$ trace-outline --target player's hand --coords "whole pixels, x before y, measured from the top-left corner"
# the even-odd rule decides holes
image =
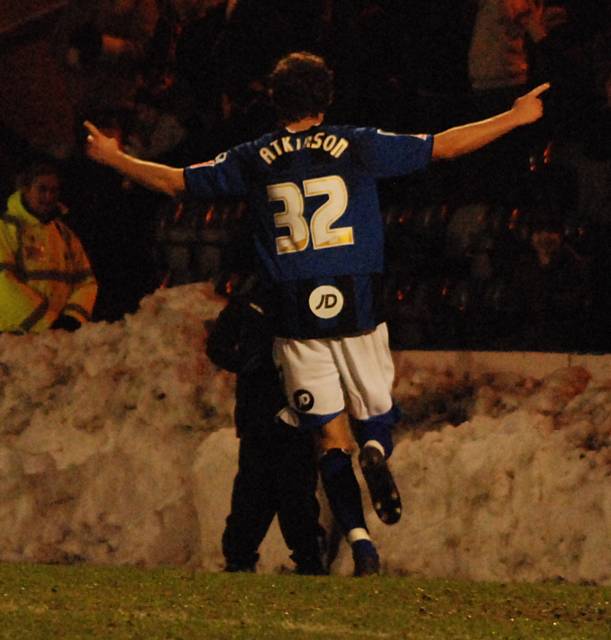
[[[86,154],[92,159],[103,164],[112,164],[113,158],[117,156],[120,150],[118,142],[115,138],[104,135],[98,128],[89,121],[85,121],[84,126],[89,132],[86,139]]]
[[[541,118],[543,114],[543,102],[540,96],[551,87],[550,83],[546,82],[536,87],[524,95],[516,99],[512,107],[512,111],[519,125],[529,124]]]

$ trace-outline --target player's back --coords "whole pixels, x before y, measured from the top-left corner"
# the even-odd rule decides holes
[[[373,328],[383,320],[382,296],[383,248],[383,226],[378,199],[377,178],[411,171],[414,148],[423,150],[426,158],[426,145],[422,139],[382,133],[375,129],[335,126],[320,126],[301,133],[294,133],[284,130],[264,136],[253,145],[257,154],[255,187],[251,193],[251,205],[256,215],[258,249],[268,271],[278,286],[282,303],[281,317],[289,318],[283,333],[296,337],[317,337],[355,333]]]
[[[247,198],[253,222],[256,247],[268,276],[277,288],[284,325],[280,331],[288,337],[320,337],[356,333],[374,328],[382,320],[383,224],[380,212],[376,182],[378,178],[404,174],[425,166],[430,158],[431,138],[390,134],[375,129],[344,126],[317,126],[302,132],[280,129],[252,142],[241,145],[218,157],[213,167],[201,167],[200,172],[214,174],[215,194],[220,190]]]

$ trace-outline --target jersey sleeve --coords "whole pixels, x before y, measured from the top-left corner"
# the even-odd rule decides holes
[[[372,128],[360,128],[355,131],[355,138],[360,159],[369,173],[377,178],[393,177],[408,174],[426,168],[430,162],[432,156],[433,136],[429,134],[401,134],[388,132]]]
[[[248,155],[248,145],[242,145],[219,154],[214,160],[188,166],[184,170],[185,183],[188,193],[197,198],[210,200],[219,197],[243,197],[247,195],[248,189],[245,167],[245,161]]]

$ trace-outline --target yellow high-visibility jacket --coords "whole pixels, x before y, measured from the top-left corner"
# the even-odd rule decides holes
[[[0,219],[0,332],[37,333],[47,330],[61,314],[70,316],[82,323],[90,321],[97,294],[98,286],[86,254],[78,238],[66,224],[56,218],[45,225],[28,212],[18,191],[10,196],[7,203],[8,209]]]

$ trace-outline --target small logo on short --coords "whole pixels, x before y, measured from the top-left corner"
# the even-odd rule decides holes
[[[296,407],[299,411],[308,411],[312,409],[314,405],[314,397],[308,390],[300,389],[295,391],[293,395],[294,403]]]
[[[309,297],[309,305],[312,312],[318,317],[324,319],[332,318],[338,315],[344,307],[344,298],[340,290],[332,286],[322,285],[313,290]]]

